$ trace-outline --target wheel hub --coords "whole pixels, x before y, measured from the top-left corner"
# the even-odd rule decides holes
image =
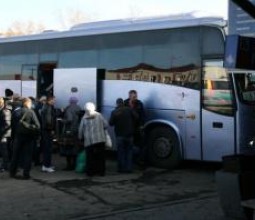
[[[156,156],[160,158],[165,158],[169,157],[172,152],[173,148],[173,143],[171,142],[172,141],[163,137],[162,137],[160,138],[159,138],[155,141],[153,145],[153,149],[154,151]]]

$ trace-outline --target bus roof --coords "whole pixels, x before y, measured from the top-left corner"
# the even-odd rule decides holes
[[[73,26],[70,30],[60,31],[45,31],[41,33],[37,34],[28,35],[11,37],[0,38],[0,43],[16,42],[36,40],[41,40],[62,38],[75,37],[96,35],[127,32],[142,31],[153,30],[166,29],[186,27],[203,26],[215,26],[221,28],[226,27],[226,22],[223,18],[219,17],[195,17],[190,14],[183,14],[185,15],[173,16],[154,17],[134,19],[114,20],[94,22],[80,24]]]

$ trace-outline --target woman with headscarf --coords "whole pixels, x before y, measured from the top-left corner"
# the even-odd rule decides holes
[[[84,145],[86,152],[86,172],[88,176],[98,175],[103,176],[105,175],[105,142],[106,140],[105,129],[107,129],[107,122],[99,112],[95,111],[95,105],[90,102],[85,104],[84,110],[85,108],[85,113],[80,123],[79,130],[79,139],[84,140]]]

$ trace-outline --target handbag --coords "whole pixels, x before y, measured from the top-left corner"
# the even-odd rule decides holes
[[[18,133],[22,135],[31,136],[36,137],[40,135],[40,128],[38,127],[34,124],[29,123],[23,120],[26,118],[27,112],[26,112],[19,121],[18,129]]]
[[[113,146],[112,145],[112,141],[110,136],[107,130],[105,130],[105,134],[106,138],[105,145],[107,148],[112,148]]]

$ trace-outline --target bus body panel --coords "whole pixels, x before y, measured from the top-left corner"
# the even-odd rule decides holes
[[[221,161],[223,156],[233,154],[235,153],[235,126],[234,117],[225,116],[214,113],[206,110],[202,110],[203,119],[202,128],[202,137],[203,143],[202,143],[204,147],[202,152],[203,154],[203,160],[210,161]]]
[[[4,97],[5,95],[5,89],[8,88],[12,89],[14,93],[21,94],[21,81],[19,80],[0,80],[0,96]]]
[[[187,109],[185,112],[185,125],[186,131],[185,148],[184,146],[185,152],[185,159],[197,160],[201,160],[202,158],[202,154],[201,149],[202,151],[201,140],[201,130],[200,126],[201,122],[201,115],[200,110],[194,110]],[[193,96],[195,101],[195,98],[199,98],[200,97]]]
[[[146,123],[150,124],[151,121],[157,122],[162,120],[168,121],[176,125],[178,129],[174,129],[180,131],[180,135],[183,147],[183,155],[185,159],[191,159],[200,160],[201,158],[200,120],[200,92],[195,90],[169,85],[164,85],[157,83],[152,84],[148,82],[132,81],[122,81],[104,80],[102,83],[102,104],[103,112],[107,118],[109,118],[110,112],[114,107],[114,104],[117,98],[127,98],[130,89],[135,89],[138,93],[138,97],[144,104],[146,119]]]

